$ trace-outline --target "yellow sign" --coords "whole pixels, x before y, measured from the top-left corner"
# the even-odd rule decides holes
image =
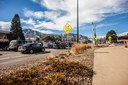
[[[64,28],[65,33],[68,34],[69,34],[72,29],[72,27],[67,23]]]
[[[97,41],[99,39],[96,37],[93,38]]]
[[[112,39],[111,35],[110,37],[109,35],[108,40],[111,41]]]

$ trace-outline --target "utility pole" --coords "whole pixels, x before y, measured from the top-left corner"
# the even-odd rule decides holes
[[[79,43],[79,0],[77,0],[77,43]]]
[[[93,37],[94,44],[96,44],[96,42],[94,38],[96,37],[96,27],[92,21],[92,25]]]

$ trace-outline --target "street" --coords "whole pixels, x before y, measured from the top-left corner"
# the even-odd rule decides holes
[[[53,54],[58,52],[62,50],[62,51],[66,50],[64,49],[59,50],[61,49],[57,50],[59,49],[46,49],[46,52],[42,53],[44,52],[39,53],[29,54],[21,54],[21,52],[7,51],[0,51],[0,68],[1,68],[14,65],[18,64],[22,64],[33,60],[39,59],[46,58],[48,54],[52,53]]]

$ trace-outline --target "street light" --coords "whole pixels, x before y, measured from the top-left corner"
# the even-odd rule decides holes
[[[77,43],[79,43],[79,1],[77,0]]]

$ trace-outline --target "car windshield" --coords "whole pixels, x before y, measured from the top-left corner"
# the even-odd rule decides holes
[[[28,43],[26,44],[22,45],[24,46],[30,46],[32,44]]]

